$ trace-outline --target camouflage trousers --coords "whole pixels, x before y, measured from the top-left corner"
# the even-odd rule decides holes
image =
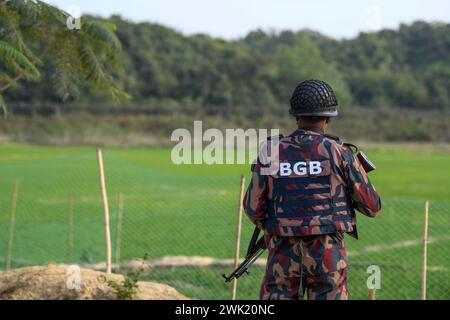
[[[304,237],[293,237],[271,236],[268,245],[269,252],[264,280],[260,292],[260,300],[303,299],[306,290],[309,300],[348,300],[347,279],[348,260],[343,240],[336,240],[327,235]]]

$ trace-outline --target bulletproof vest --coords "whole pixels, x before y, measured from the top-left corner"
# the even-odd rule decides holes
[[[338,142],[328,138],[321,134],[307,132],[299,130],[294,134],[280,140],[279,153],[279,164],[277,173],[269,177],[269,198],[265,228],[270,234],[292,236],[303,236],[315,234],[325,234],[339,232],[352,232],[356,223],[354,210],[348,194],[343,174],[342,161],[339,157],[339,153],[333,148],[333,144]]]

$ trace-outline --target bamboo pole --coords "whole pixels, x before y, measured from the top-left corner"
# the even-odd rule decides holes
[[[17,178],[14,185],[12,204],[9,229],[8,245],[8,249],[6,263],[6,269],[8,272],[11,268],[12,263],[13,247],[14,232],[16,219],[16,215],[17,201],[19,186],[19,181]]]
[[[73,263],[73,198],[72,194],[68,194],[68,207],[67,211],[68,219],[68,257],[69,263]]]
[[[369,289],[368,296],[368,300],[376,300],[376,289]]]
[[[428,226],[429,206],[429,202],[430,201],[426,200],[424,206],[424,224],[423,245],[422,263],[421,296],[422,300],[426,300],[426,295],[427,267],[427,253],[428,231]]]
[[[102,151],[99,147],[97,150],[98,165],[99,169],[100,189],[102,198],[104,218],[105,237],[106,247],[106,271],[109,275],[111,272],[111,241],[110,232],[109,211],[105,181]]]
[[[243,201],[244,195],[245,179],[244,175],[241,174],[240,192],[237,216],[236,242],[234,262],[234,268],[238,267],[240,252],[241,229],[242,223]],[[236,300],[237,284],[237,279],[235,278],[233,279],[232,292],[232,300]]]
[[[115,254],[116,266],[116,270],[120,270],[120,266],[121,240],[122,223],[123,213],[123,201],[124,203],[123,194],[119,192],[118,199],[118,215],[116,229],[116,239]]]

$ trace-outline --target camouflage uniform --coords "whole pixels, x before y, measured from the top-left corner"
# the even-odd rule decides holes
[[[316,130],[298,129],[289,136],[280,139],[278,147],[280,170],[270,175],[262,175],[261,170],[264,166],[259,160],[253,168],[253,177],[244,199],[244,209],[250,220],[264,230],[269,251],[266,272],[260,295],[260,299],[302,299],[306,289],[309,299],[347,299],[348,295],[346,281],[348,261],[342,237],[335,237],[347,232],[357,238],[355,209],[370,217],[374,217],[381,208],[380,198],[370,182],[365,171],[351,150],[339,141]],[[282,171],[282,167],[292,169]]]

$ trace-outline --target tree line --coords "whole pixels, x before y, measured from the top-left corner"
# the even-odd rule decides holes
[[[189,106],[237,110],[232,107],[265,107],[273,110],[280,106],[286,106],[293,89],[299,81],[313,78],[325,80],[335,89],[341,106],[358,106],[366,108],[379,108],[394,107],[427,110],[450,110],[450,24],[418,21],[408,25],[404,24],[395,30],[383,30],[371,33],[361,33],[353,39],[336,40],[310,30],[273,32],[257,30],[237,40],[225,40],[202,34],[187,36],[166,26],[147,22],[139,23],[128,21],[119,16],[113,16],[103,21],[115,24],[115,32],[122,46],[121,57],[123,72],[115,74],[115,83],[132,97],[121,104],[156,106],[168,109]],[[53,90],[55,74],[50,67],[41,71],[41,81],[26,80],[18,83],[14,89],[6,92],[3,96],[7,103],[38,104],[68,102],[93,105],[105,102],[107,98],[105,94],[88,85],[79,84],[80,90],[71,90],[69,86]]]

